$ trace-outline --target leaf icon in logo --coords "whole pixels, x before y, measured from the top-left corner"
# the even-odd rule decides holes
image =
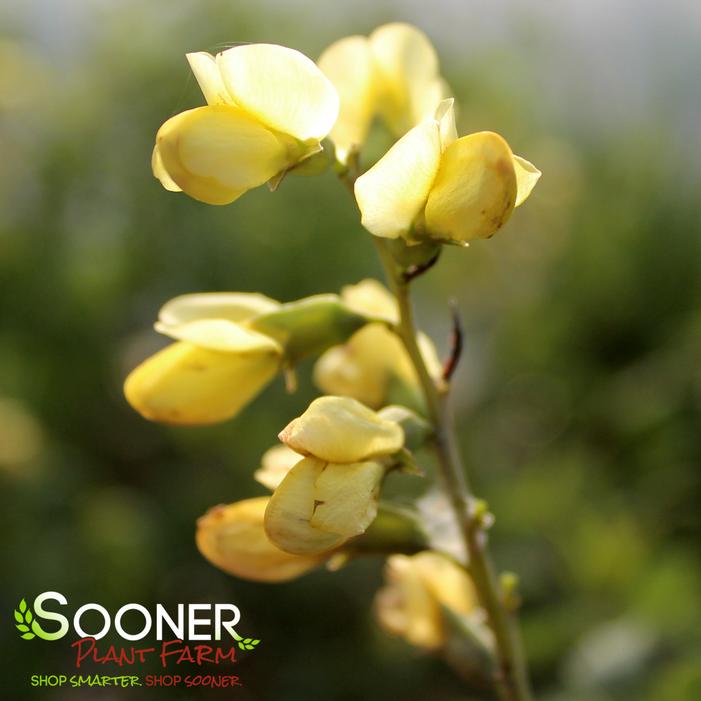
[[[33,619],[33,615],[24,598],[23,597],[19,604],[19,610],[15,609],[14,612],[14,617],[16,621],[16,628],[22,633],[21,638],[28,640],[32,639],[37,636],[30,628]]]

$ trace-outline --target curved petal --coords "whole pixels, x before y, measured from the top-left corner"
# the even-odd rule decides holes
[[[339,99],[334,87],[313,61],[299,52],[282,46],[267,44],[253,44],[231,48],[216,57],[226,89],[237,105],[269,127],[294,137],[300,141],[321,140],[329,133],[338,115]]]
[[[455,115],[454,98],[448,98],[439,102],[438,106],[435,111],[435,118],[439,124],[441,143],[441,151],[445,151],[451,144],[457,140],[457,133]]]
[[[519,156],[513,155],[514,166],[515,170],[517,185],[517,193],[515,207],[520,206],[529,196],[542,174],[533,164]]]
[[[206,52],[195,52],[186,54],[186,58],[204,96],[207,103],[211,105],[232,104],[232,100],[227,91],[218,68],[215,57]]]
[[[352,310],[362,314],[385,319],[390,323],[398,323],[399,319],[397,304],[395,299],[383,284],[376,280],[369,278],[352,285],[345,285],[341,291],[341,298]]]
[[[314,493],[315,507],[310,523],[312,527],[351,538],[365,532],[377,515],[379,489],[386,469],[378,462],[360,462],[352,464],[339,464],[329,463],[316,479]]]
[[[260,293],[225,292],[223,293],[199,293],[180,295],[168,301],[159,311],[159,322],[166,326],[177,325],[198,319],[224,319],[235,322],[241,322],[259,314],[273,311],[280,307],[280,303]]]
[[[389,151],[370,169],[355,182],[355,196],[361,212],[363,226],[374,235],[389,238],[395,238],[408,232],[417,217],[424,208],[439,167],[441,152],[439,126],[436,121],[432,120],[423,123],[411,130],[391,147]]]
[[[287,474],[303,457],[285,445],[276,445],[265,452],[262,457],[261,462],[261,467],[253,473],[254,479],[272,491],[274,491]]]
[[[439,171],[429,196],[425,211],[425,221],[426,233],[431,237],[460,243],[492,236],[509,219],[514,207],[517,186],[511,150],[503,138],[492,132],[479,132],[459,139],[446,149],[442,157]]]
[[[282,355],[282,348],[275,340],[266,335],[246,328],[237,323],[222,319],[196,319],[176,325],[165,325],[158,322],[155,325],[156,330],[176,340],[183,341],[205,348],[216,351],[234,353],[240,355],[266,353]]]
[[[157,144],[164,167],[176,184],[191,197],[210,204],[229,204],[249,189],[263,184],[290,165],[286,147],[274,134],[240,109],[231,106],[219,105],[198,108],[181,113],[165,122],[157,134]]]
[[[316,481],[326,466],[326,462],[313,458],[305,458],[296,464],[282,481],[270,499],[265,513],[264,522],[265,532],[275,545],[286,552],[303,555],[324,553],[341,545],[347,540],[345,536],[315,528],[310,524],[316,506],[314,493]]]
[[[146,360],[128,375],[124,387],[124,393],[131,406],[147,419],[171,424],[192,425],[216,423],[231,418],[258,394],[279,369],[279,351],[266,350],[241,356],[207,349],[184,342],[176,342]]]
[[[375,63],[382,78],[383,93],[382,112],[390,127],[399,136],[433,113],[438,103],[444,97],[443,84],[438,75],[438,60],[435,50],[426,35],[414,26],[403,23],[392,23],[381,26],[370,35],[370,42]]]
[[[319,68],[330,80],[338,92],[340,103],[339,116],[329,135],[335,146],[338,161],[345,164],[349,153],[353,148],[362,146],[376,109],[377,89],[376,73],[368,38],[360,36],[350,36],[335,42],[324,51],[318,61]]]
[[[214,507],[197,521],[196,544],[201,554],[211,563],[225,572],[244,579],[261,582],[279,582],[291,580],[318,566],[324,559],[319,557],[291,555],[274,546],[266,536],[263,526],[264,513],[269,501],[269,497],[259,497]]]
[[[158,179],[166,190],[174,192],[181,192],[182,190],[173,180],[164,167],[158,146],[155,144],[152,154],[152,160],[151,162],[153,175]]]
[[[356,400],[349,397],[320,397],[312,402],[304,414],[291,422],[279,435],[280,440],[294,450],[304,455],[312,455],[327,462],[346,463],[354,463],[377,455],[389,455],[400,450],[405,442],[402,428],[394,422],[385,420]]]

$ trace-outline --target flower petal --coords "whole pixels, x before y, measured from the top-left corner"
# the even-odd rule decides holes
[[[218,68],[215,57],[206,52],[193,52],[186,55],[188,62],[208,105],[232,104],[232,100],[227,91]]]
[[[346,285],[341,290],[341,299],[354,311],[361,314],[385,319],[390,323],[398,323],[399,317],[396,301],[386,287],[376,280],[369,278],[352,285]]]
[[[181,192],[182,190],[173,180],[164,167],[158,146],[155,144],[152,154],[152,160],[151,162],[153,175],[158,179],[166,190],[173,192]]]
[[[316,480],[314,493],[315,507],[310,523],[313,527],[350,538],[365,532],[377,515],[377,502],[380,486],[386,469],[378,462],[361,462],[353,464],[340,464],[328,463]]]
[[[403,134],[424,119],[432,115],[437,105],[443,97],[444,84],[439,75],[438,59],[435,50],[426,35],[414,26],[403,23],[392,23],[381,26],[370,35],[370,42],[376,66],[382,78],[384,98],[381,106],[383,114],[393,132],[397,135]]]
[[[355,182],[355,194],[361,213],[363,226],[374,235],[390,238],[395,238],[410,231],[414,221],[424,208],[439,167],[441,153],[439,127],[435,119],[423,123],[414,128],[393,145],[379,161]]]
[[[212,508],[197,521],[196,541],[198,549],[207,560],[224,571],[237,577],[260,582],[279,582],[291,580],[307,572],[320,564],[324,559],[312,556],[298,556],[287,553],[274,546],[266,536],[263,526],[264,513],[269,501],[269,497],[258,497]]]
[[[280,307],[280,303],[260,293],[226,292],[224,293],[199,293],[180,295],[168,301],[159,311],[159,322],[167,326],[180,324],[198,319],[224,319],[235,322],[241,322],[259,314],[275,310]]]
[[[265,348],[241,355],[211,350],[183,342],[176,342],[146,360],[128,375],[124,387],[125,396],[132,407],[147,419],[171,424],[192,425],[215,423],[231,418],[258,394],[279,369],[279,351]]]
[[[441,101],[435,111],[435,118],[439,124],[441,143],[441,151],[445,151],[451,144],[457,140],[457,133],[455,115],[454,98],[449,98]]]
[[[285,445],[276,445],[265,452],[262,457],[261,462],[261,467],[253,473],[254,479],[272,491],[276,489],[287,474],[303,457]]]
[[[215,351],[235,353],[239,355],[265,353],[282,355],[282,348],[276,341],[268,336],[246,328],[237,323],[222,319],[196,319],[176,325],[165,325],[159,322],[155,324],[156,330],[172,338]]]
[[[442,157],[439,171],[429,196],[425,211],[425,222],[426,232],[430,237],[458,242],[466,242],[474,239],[491,237],[510,218],[516,198],[517,186],[511,150],[503,138],[492,132],[479,132],[459,139],[446,149]]]
[[[157,143],[164,167],[175,183],[191,197],[210,204],[229,204],[249,189],[263,184],[290,165],[287,148],[272,132],[241,110],[233,106],[219,105],[198,108],[181,113],[165,122],[158,132]]]
[[[337,90],[340,100],[340,109],[338,118],[329,135],[335,146],[338,161],[345,164],[349,153],[353,148],[362,146],[376,109],[377,89],[376,74],[369,42],[365,36],[350,36],[335,42],[324,51],[318,61],[319,68],[329,79]]]
[[[310,524],[315,508],[315,482],[327,464],[315,458],[305,458],[296,464],[282,481],[270,499],[265,513],[264,524],[266,534],[276,546],[287,552],[295,554],[316,554],[325,552],[341,545],[347,538],[342,535],[315,528]]]
[[[515,207],[520,206],[529,196],[542,174],[533,164],[519,156],[513,154],[513,159],[517,183],[517,193]]]
[[[231,48],[218,55],[217,60],[224,83],[235,103],[270,128],[292,136],[301,141],[320,140],[328,134],[337,118],[339,106],[339,98],[332,84],[312,61],[301,53],[286,47],[269,44],[252,44]]]
[[[404,439],[403,431],[396,423],[382,419],[373,411],[354,399],[347,397],[320,397],[312,402],[304,414],[291,422],[280,434],[279,439],[297,452],[306,455],[312,455],[325,461],[339,463],[354,463],[377,455],[389,455],[402,449]]]

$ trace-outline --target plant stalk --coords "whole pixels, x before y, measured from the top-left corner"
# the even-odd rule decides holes
[[[403,277],[384,240],[373,236],[387,278],[397,300],[400,319],[397,330],[418,376],[427,406],[427,411],[434,430],[434,444],[444,485],[457,520],[469,558],[468,569],[487,617],[488,624],[494,636],[496,665],[494,675],[495,688],[501,701],[531,701],[532,697],[529,685],[526,662],[516,616],[506,608],[497,575],[488,550],[487,536],[481,521],[474,513],[474,499],[469,488],[456,438],[449,400],[449,383],[431,378],[417,342],[417,333],[410,296],[410,282]]]

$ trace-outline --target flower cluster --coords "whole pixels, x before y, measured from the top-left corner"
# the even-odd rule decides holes
[[[316,63],[294,49],[268,44],[238,45],[214,56],[201,52],[186,55],[207,104],[170,117],[158,131],[152,157],[152,171],[165,188],[213,205],[227,204],[266,182],[273,191],[287,174],[320,172],[329,164],[352,187],[363,223],[387,258],[392,294],[374,279],[344,287],[341,292],[282,303],[258,293],[241,292],[188,294],[171,300],[161,309],[154,328],[173,342],[131,371],[123,387],[129,404],[147,419],[179,425],[209,424],[233,418],[281,371],[289,376],[300,361],[315,356],[314,382],[324,394],[279,433],[282,444],[268,450],[254,476],[271,494],[215,507],[197,521],[196,543],[203,556],[226,573],[257,581],[288,581],[324,563],[334,566],[362,552],[387,554],[386,587],[377,595],[376,612],[383,627],[422,649],[447,651],[456,632],[480,627],[485,616],[468,571],[468,537],[455,548],[445,541],[460,535],[461,516],[450,511],[448,529],[421,509],[380,499],[383,484],[390,472],[423,475],[414,453],[430,440],[439,445],[445,438],[436,404],[449,382],[432,341],[406,320],[406,299],[400,315],[400,288],[435,261],[442,244],[463,244],[493,236],[530,195],[541,171],[514,153],[503,137],[489,130],[458,137],[454,105],[431,43],[418,28],[395,22],[378,28],[368,36],[346,37],[328,47]],[[364,146],[376,120],[381,121],[397,141],[363,172]],[[479,632],[480,646],[488,649],[493,640]],[[461,509],[459,494],[450,507]]]

